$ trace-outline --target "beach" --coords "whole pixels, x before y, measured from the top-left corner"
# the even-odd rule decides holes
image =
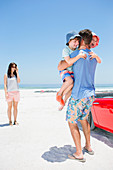
[[[97,128],[91,133],[91,143],[92,147],[95,152],[95,155],[89,155],[86,153],[83,154],[86,159],[86,163],[82,163],[75,160],[68,159],[68,154],[74,153],[76,149],[69,130],[67,122],[65,121],[66,107],[61,111],[58,111],[59,104],[56,100],[56,92],[53,91],[49,92],[43,92],[43,89],[40,93],[37,89],[21,89],[20,92],[21,99],[18,106],[18,118],[19,126],[12,126],[12,127],[8,125],[7,108],[7,104],[5,100],[5,96],[2,88],[0,91],[0,104],[1,102],[0,111],[0,170],[62,170],[71,170],[75,169],[80,170],[84,169],[85,170],[113,170],[113,134]],[[85,144],[84,136],[80,125],[80,129],[82,146],[83,148]]]

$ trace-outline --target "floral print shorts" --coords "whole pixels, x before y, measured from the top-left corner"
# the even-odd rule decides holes
[[[92,106],[93,101],[95,100],[94,96],[88,97],[87,98],[79,99],[76,100],[71,96],[69,100],[69,101],[66,114],[66,120],[72,123],[76,123],[80,120],[83,120],[87,118]]]

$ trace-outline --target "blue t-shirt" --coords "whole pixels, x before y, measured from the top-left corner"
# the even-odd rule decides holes
[[[92,96],[92,95],[96,95],[95,94],[94,79],[95,71],[97,63],[96,59],[94,59],[90,60],[90,55],[87,53],[91,51],[92,50],[87,49],[83,50],[77,50],[70,54],[71,59],[72,58],[78,55],[81,51],[87,55],[87,58],[85,59],[81,58],[74,63],[73,66],[74,77],[75,79],[74,85],[72,91],[72,97],[75,99],[80,99]]]

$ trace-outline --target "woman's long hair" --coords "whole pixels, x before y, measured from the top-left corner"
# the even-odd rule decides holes
[[[16,69],[17,68],[17,64],[13,63],[10,63],[8,67],[7,75],[10,79],[11,77],[11,69],[13,66],[14,64]],[[16,77],[17,79],[17,74],[15,70],[13,73]]]

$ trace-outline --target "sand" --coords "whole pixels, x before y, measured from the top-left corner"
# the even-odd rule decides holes
[[[107,132],[103,130],[97,129],[91,133],[91,141],[92,147],[95,152],[95,155],[91,156],[86,153],[83,155],[86,159],[86,163],[81,163],[75,160],[69,160],[67,155],[75,152],[75,147],[69,130],[68,125],[65,119],[66,105],[63,111],[58,112],[58,104],[55,99],[56,93],[34,93],[38,90],[20,90],[21,98],[18,109],[18,118],[19,126],[15,126],[11,127],[8,125],[7,110],[7,103],[6,103],[3,90],[0,90],[0,104],[1,102],[0,111],[0,170],[71,170],[75,169],[80,170],[84,169],[85,170],[113,170],[113,134]],[[80,128],[81,138],[82,142],[82,146],[86,145],[85,144],[84,136],[81,127]]]

